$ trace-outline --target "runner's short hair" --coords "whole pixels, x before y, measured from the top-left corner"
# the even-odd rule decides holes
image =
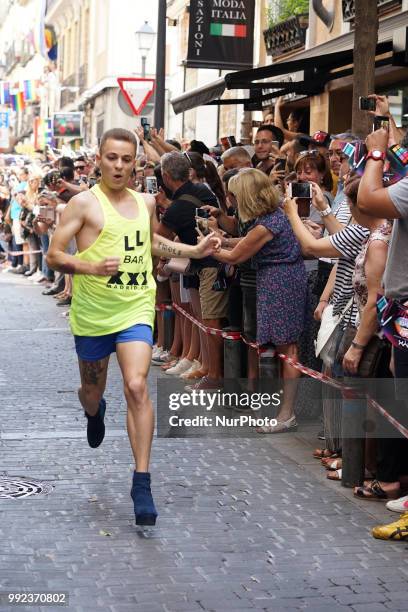
[[[108,139],[110,139],[124,142],[128,142],[134,145],[135,151],[135,155],[137,150],[137,141],[135,135],[131,131],[121,128],[113,128],[106,131],[102,136],[100,142],[99,149],[101,153],[103,148],[103,147]]]

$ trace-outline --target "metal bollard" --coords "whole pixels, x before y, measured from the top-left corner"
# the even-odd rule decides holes
[[[240,379],[243,374],[243,344],[240,339],[235,340],[224,338],[224,389],[225,393],[241,393]],[[230,408],[237,407],[235,400],[234,403],[225,407]]]
[[[342,417],[342,486],[346,487],[361,486],[364,481],[365,455],[365,443],[363,423],[366,416],[367,408],[366,401],[361,399],[349,399],[343,402]],[[345,379],[350,387],[354,385],[352,379]]]
[[[172,345],[174,336],[174,332],[175,316],[173,310],[165,310],[163,318],[164,326],[164,349],[169,350]]]

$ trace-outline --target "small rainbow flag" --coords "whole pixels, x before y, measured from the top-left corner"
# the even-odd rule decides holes
[[[245,38],[247,35],[247,26],[245,25],[224,24],[218,23],[210,23],[210,34],[216,36]]]
[[[24,110],[25,106],[24,94],[21,90],[11,94],[10,96],[12,109],[17,112],[23,110]]]
[[[1,81],[0,84],[0,104],[10,104],[10,87],[9,82],[5,81]]]
[[[25,80],[23,81],[23,85],[24,97],[25,101],[31,101],[35,99],[34,92],[33,81],[29,80]]]

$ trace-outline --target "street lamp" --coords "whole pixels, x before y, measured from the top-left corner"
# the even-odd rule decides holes
[[[141,28],[135,32],[138,48],[142,56],[142,78],[145,78],[146,74],[146,57],[152,46],[155,33],[151,26],[145,21]]]

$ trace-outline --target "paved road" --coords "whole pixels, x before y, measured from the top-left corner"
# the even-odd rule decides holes
[[[131,455],[124,428],[125,410],[117,364],[113,359],[107,395],[107,438],[97,451],[87,447],[84,420],[75,395],[78,382],[75,355],[67,324],[51,298],[42,296],[39,286],[4,273],[0,275],[0,375],[1,409],[0,444],[1,453],[0,476],[35,478],[53,487],[48,495],[40,494],[21,499],[0,499],[0,590],[69,591],[69,610],[121,612],[230,612],[295,610],[372,612],[408,610],[408,569],[407,544],[375,541],[370,534],[376,515],[395,518],[391,513],[351,499],[349,493],[319,478],[316,463],[302,459],[310,450],[302,436],[231,440],[155,440],[152,463],[154,493],[160,515],[156,529],[136,528],[129,495],[132,467]],[[149,383],[154,397],[157,373],[153,368]],[[59,610],[63,607],[23,607],[28,610]],[[19,609],[5,605],[0,610]]]

